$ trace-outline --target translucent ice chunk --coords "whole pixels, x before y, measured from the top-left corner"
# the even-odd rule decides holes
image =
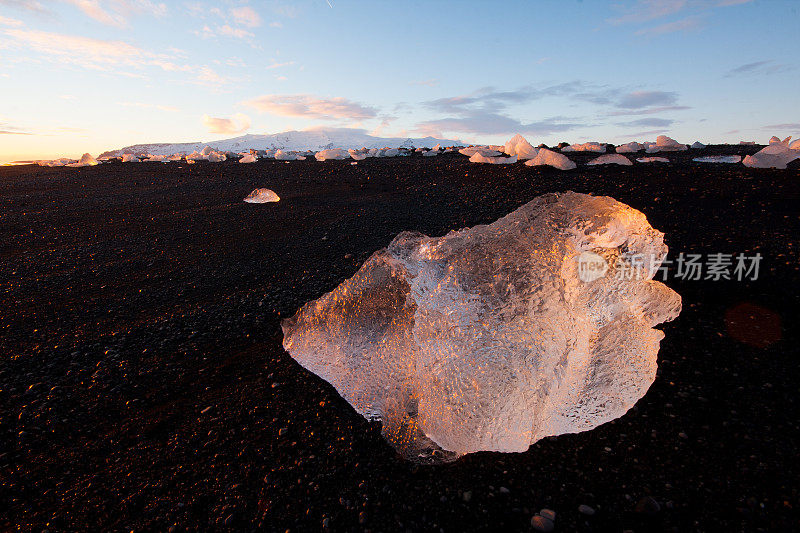
[[[742,162],[745,166],[755,168],[767,168],[786,169],[788,164],[796,159],[800,159],[800,152],[792,149],[788,147],[788,140],[787,144],[779,143],[774,143],[769,145],[752,155],[746,155]]]
[[[435,450],[453,456],[483,450],[518,452],[545,436],[584,431],[622,415],[642,397],[655,379],[659,344],[664,334],[653,326],[676,317],[682,305],[679,295],[653,278],[667,252],[661,233],[651,227],[642,213],[611,198],[569,192],[541,196],[493,223],[452,232],[436,239],[418,233],[402,232],[385,248],[374,253],[355,275],[318,300],[307,303],[291,318],[283,321],[284,347],[297,362],[333,385],[361,416],[382,422],[384,436],[405,455],[415,458]]]
[[[267,188],[260,188],[252,191],[248,196],[244,198],[244,202],[251,203],[263,203],[278,202],[280,199],[278,195],[273,191]]]
[[[562,170],[570,170],[576,168],[576,164],[564,155],[545,148],[539,148],[536,157],[525,162],[525,166],[550,166]]]
[[[621,165],[625,166],[629,166],[633,164],[627,157],[618,153],[612,154],[606,154],[595,158],[588,162],[587,165],[592,166],[598,165],[613,164]]]

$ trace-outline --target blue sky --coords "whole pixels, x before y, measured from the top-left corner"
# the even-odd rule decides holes
[[[489,143],[502,142],[518,132],[537,143],[649,140],[663,133],[685,142],[765,141],[772,135],[800,135],[800,2],[793,0],[676,0],[468,2],[301,0],[296,2],[243,0],[0,0],[0,161],[81,155],[143,142],[187,142],[316,127],[352,127],[384,136],[440,136]]]

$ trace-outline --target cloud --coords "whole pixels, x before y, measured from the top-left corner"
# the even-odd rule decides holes
[[[666,129],[652,129],[654,130],[641,131],[633,133],[628,134],[620,137],[634,138],[638,137],[642,137],[650,135],[663,134],[669,131]]]
[[[296,63],[295,62],[295,61],[287,61],[289,62],[278,63],[274,62],[266,67],[264,68],[268,70],[290,66]]]
[[[155,3],[149,0],[66,0],[70,3],[76,6],[88,16],[97,21],[104,24],[117,27],[126,27],[128,24],[128,18],[133,15],[143,13],[158,17],[163,17],[167,12],[167,6],[163,3]]]
[[[201,66],[175,63],[171,55],[151,52],[122,41],[103,40],[80,36],[52,33],[34,30],[20,29],[9,29],[2,32],[13,39],[25,49],[41,53],[46,60],[60,64],[68,64],[87,69],[113,73],[126,76],[143,78],[141,74],[130,72],[124,69],[132,68],[137,69],[156,68],[166,72],[179,72],[194,77],[193,82],[212,87],[219,87],[231,81],[221,76],[207,66]]]
[[[610,116],[640,115],[645,115],[654,114],[671,111],[678,111],[691,109],[691,106],[672,105],[674,106],[662,106],[643,109],[630,110],[614,111],[607,114]]]
[[[639,23],[654,20],[680,12],[687,6],[687,0],[639,0],[634,6],[621,7],[627,11],[627,13],[619,17],[608,19],[608,22],[615,25],[631,23]]]
[[[49,13],[40,2],[36,0],[0,0],[0,5],[7,6],[14,8],[35,12],[42,14],[43,13]]]
[[[499,90],[493,87],[485,87],[470,94],[437,99],[422,104],[428,108],[451,116],[422,122],[416,126],[419,130],[439,134],[443,131],[490,135],[495,135],[519,132],[534,135],[547,135],[587,126],[585,120],[553,117],[537,121],[518,120],[505,111],[511,106],[518,106],[542,99],[554,97],[588,102],[618,109],[609,115],[650,114],[666,110],[686,109],[677,105],[678,93],[665,91],[631,91],[620,88],[593,85],[577,80],[572,82],[542,87],[525,86],[514,90]],[[671,119],[652,119],[633,121],[637,125],[666,125]]]
[[[255,28],[260,26],[262,22],[260,15],[252,8],[248,6],[243,6],[239,7],[233,8],[230,11],[232,17],[237,24],[250,28]]]
[[[373,136],[380,136],[383,130],[390,125],[394,121],[399,117],[388,115],[383,115],[379,117],[381,121],[380,125],[378,126],[372,131],[369,134]]]
[[[269,25],[271,27],[277,28],[281,28],[283,27],[282,23],[277,21],[272,21],[274,22],[270,22]]]
[[[517,133],[532,135],[547,135],[553,133],[562,132],[586,125],[577,123],[565,122],[557,117],[531,122],[523,122],[502,114],[483,110],[474,110],[465,113],[459,117],[450,117],[418,123],[415,128],[424,134],[434,136],[442,136],[444,132],[468,133],[486,135],[512,134]]]
[[[253,38],[254,34],[246,29],[240,28],[234,28],[227,24],[217,28],[217,34],[231,37],[243,39],[249,38]],[[206,26],[204,30],[208,27]]]
[[[3,121],[3,117],[0,117],[0,134],[7,135],[33,135],[25,131],[21,128],[13,126],[8,123]]]
[[[220,75],[208,66],[203,66],[198,68],[194,81],[194,83],[208,87],[217,89],[232,82],[229,78]]]
[[[275,115],[328,120],[342,119],[349,120],[360,120],[373,118],[378,114],[375,109],[341,97],[329,98],[318,98],[314,96],[305,94],[285,95],[267,94],[245,102],[243,104],[262,112],[267,112]]]
[[[679,14],[689,12],[684,18],[653,27],[640,29],[636,33],[637,35],[648,36],[660,35],[680,31],[686,31],[699,28],[704,17],[715,9],[741,5],[751,2],[752,0],[637,0],[637,2],[617,5],[617,9],[624,11],[622,15],[606,20],[611,25],[639,24],[646,23]]]
[[[205,114],[202,118],[203,123],[207,128],[209,133],[222,134],[236,134],[241,133],[249,129],[251,124],[249,117],[240,113],[238,113],[231,118],[223,118],[211,117]]]
[[[589,102],[599,105],[606,105],[627,110],[642,110],[636,113],[645,114],[645,109],[654,106],[661,106],[660,109],[679,108],[684,107],[674,105],[678,98],[677,92],[657,91],[637,91],[629,92],[622,88],[611,88],[604,86],[597,86],[577,80],[570,82],[539,88],[527,86],[514,90],[500,91],[492,87],[485,87],[470,94],[433,100],[422,104],[431,109],[445,113],[463,113],[470,110],[479,109],[496,111],[504,109],[511,105],[519,105],[550,97],[558,97]],[[630,112],[626,111],[619,114],[627,114]]]
[[[656,91],[634,91],[621,96],[616,103],[616,107],[627,109],[638,109],[655,106],[666,106],[674,104],[677,100],[678,95],[674,92]]]
[[[793,123],[786,123],[767,125],[762,127],[761,129],[768,130],[795,130],[800,131],[800,122],[795,122]]]
[[[431,79],[424,80],[418,81],[413,81],[408,84],[410,85],[416,85],[432,87],[438,85],[439,81],[438,79],[433,78]]]
[[[22,21],[21,21],[11,18],[0,16],[0,26],[2,26],[19,27],[23,25]]]
[[[47,55],[51,60],[64,61],[96,69],[103,65],[146,66],[156,60],[161,60],[167,56],[151,53],[122,41],[99,40],[87,37],[52,33],[34,30],[18,29],[5,30],[6,34],[36,51]]]
[[[730,77],[754,75],[766,75],[779,73],[788,71],[793,68],[788,65],[775,63],[771,60],[763,60],[761,61],[751,62],[732,69],[725,74],[724,77]]]
[[[639,119],[628,122],[618,123],[617,126],[630,127],[648,127],[646,126],[655,127],[668,127],[675,121],[671,119],[667,119],[652,117],[654,118],[647,118]]]
[[[177,112],[180,110],[175,107],[158,104],[154,104],[139,102],[120,102],[119,105],[126,107],[134,107],[144,109],[151,109],[168,112]]]
[[[284,16],[288,18],[295,18],[299,15],[300,11],[298,7],[294,5],[290,4],[280,4],[273,6],[273,11],[280,16]]]
[[[696,16],[691,16],[680,20],[649,28],[642,29],[637,31],[635,35],[650,36],[655,36],[682,31],[684,32],[700,28],[701,18]]]

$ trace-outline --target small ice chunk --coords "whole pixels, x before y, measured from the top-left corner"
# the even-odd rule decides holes
[[[431,157],[439,155],[439,153],[438,149],[434,149],[423,153],[423,157]]]
[[[782,144],[788,147],[790,141],[792,137],[791,136],[787,137],[782,140],[778,137],[774,136],[770,139],[768,144]]]
[[[706,148],[706,145],[698,141],[695,141],[690,147],[690,148],[695,149],[702,149]]]
[[[68,158],[58,158],[60,159],[46,160],[40,160],[36,162],[38,166],[49,167],[60,167],[65,166],[76,163],[76,160]]]
[[[327,149],[318,152],[315,154],[315,158],[317,161],[338,160],[342,160],[350,157],[349,153],[342,149]]]
[[[589,152],[606,153],[606,145],[602,143],[594,142],[585,142],[587,143],[570,145],[561,148],[561,152]]]
[[[650,145],[645,152],[650,153],[654,153],[664,151],[685,151],[688,147],[684,144],[679,143],[673,139],[663,135],[657,137],[655,145]]]
[[[306,160],[305,156],[303,156],[293,152],[286,152],[282,150],[277,150],[273,155],[274,159],[283,161]]]
[[[367,158],[367,153],[359,150],[350,149],[348,152],[351,158],[355,161],[359,161],[363,160]]]
[[[634,164],[627,158],[623,155],[616,153],[612,154],[606,154],[595,158],[588,162],[587,165],[592,166],[597,165],[614,164],[626,166],[630,166]]]
[[[788,164],[796,159],[800,159],[800,151],[791,149],[782,143],[771,144],[752,155],[745,156],[742,162],[745,166],[753,168],[765,168],[786,169]]]
[[[570,170],[576,168],[576,164],[563,154],[552,151],[546,148],[539,148],[536,157],[525,162],[525,166],[542,166],[547,165],[562,170]]]
[[[468,157],[472,157],[475,153],[479,153],[481,155],[485,157],[494,157],[499,156],[502,154],[500,151],[494,150],[486,146],[473,146],[460,149],[459,153]]]
[[[693,162],[706,163],[729,163],[733,164],[741,162],[742,159],[740,155],[719,155],[715,156],[708,156],[693,158]]]
[[[630,142],[616,147],[615,151],[618,153],[634,153],[643,150],[645,146],[637,142]]]
[[[800,139],[797,139],[789,145],[789,148],[793,150],[797,150],[800,151]]]
[[[503,152],[510,156],[517,156],[519,160],[526,160],[534,158],[539,151],[531,145],[525,138],[518,134],[505,143],[503,148]]]
[[[76,163],[70,163],[65,166],[72,167],[80,167],[93,166],[98,164],[97,160],[89,153],[85,153]]]
[[[218,152],[212,152],[207,155],[207,160],[212,163],[223,162],[227,159],[226,155],[224,153]]]
[[[141,162],[140,158],[133,154],[123,154],[121,162],[124,163],[137,163]]]
[[[251,163],[255,163],[257,160],[256,154],[248,153],[243,156],[239,161],[239,163],[247,164]]]
[[[478,152],[477,152],[470,157],[469,161],[473,163],[501,164],[512,164],[517,162],[518,160],[517,156],[507,157],[502,157],[498,156],[494,157],[489,157],[485,156]]]
[[[276,193],[270,189],[266,188],[259,188],[254,190],[246,197],[245,196],[244,202],[251,203],[265,203],[278,202],[280,199]]]
[[[637,158],[636,161],[640,163],[670,163],[669,159],[662,157],[643,157],[641,158]]]

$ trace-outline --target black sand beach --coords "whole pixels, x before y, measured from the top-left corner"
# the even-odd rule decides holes
[[[543,508],[555,509],[557,531],[788,531],[800,529],[798,388],[800,369],[798,332],[800,160],[784,171],[692,163],[697,155],[755,153],[757,146],[719,146],[666,155],[673,163],[598,167],[579,165],[597,154],[568,154],[580,167],[566,172],[540,167],[471,164],[459,154],[350,161],[165,164],[107,164],[86,168],[0,167],[0,530],[321,530],[422,531],[531,530],[530,518]],[[497,219],[542,193],[568,190],[611,196],[644,212],[653,226],[664,232],[671,253],[762,255],[756,281],[666,280],[684,299],[679,319],[663,325],[658,378],[645,397],[625,416],[590,432],[544,439],[522,454],[478,453],[441,466],[416,466],[401,459],[381,437],[379,424],[368,424],[326,383],[299,367],[282,348],[279,321],[351,276],[365,259],[404,229],[433,235]],[[241,200],[256,187],[270,187],[282,197],[278,204],[248,205]],[[578,512],[581,504],[594,508],[593,517]]]

